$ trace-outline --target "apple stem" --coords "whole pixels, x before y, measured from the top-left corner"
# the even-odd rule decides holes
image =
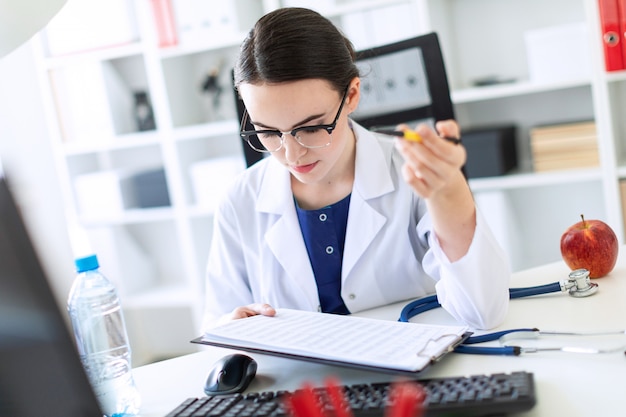
[[[586,228],[586,221],[585,223],[584,215],[582,214],[580,215],[582,220],[583,226],[583,228]]]

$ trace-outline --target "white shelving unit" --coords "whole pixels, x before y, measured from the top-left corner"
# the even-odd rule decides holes
[[[583,213],[589,218],[599,218],[610,224],[622,238],[623,224],[618,182],[620,178],[617,169],[624,161],[622,147],[617,139],[625,133],[624,125],[618,126],[610,120],[618,115],[619,107],[614,104],[623,98],[623,73],[605,74],[597,5],[595,0],[508,1],[477,0],[469,1],[450,0],[441,2],[429,1],[432,28],[440,34],[452,89],[452,97],[460,124],[466,127],[512,122],[518,127],[518,144],[519,167],[517,172],[502,177],[473,179],[470,183],[481,209],[486,212],[494,230],[510,254],[513,268],[517,270],[560,259],[559,242],[562,232]],[[579,120],[596,120],[601,165],[597,168],[535,173],[532,168],[529,129],[534,126]],[[589,47],[589,77],[559,77],[547,82],[530,81],[524,36],[526,31],[559,26],[584,21]],[[471,80],[491,75],[512,79],[516,82],[484,87],[471,87]]]
[[[212,209],[198,203],[190,167],[199,162],[231,156],[243,158],[233,93],[230,84],[230,71],[247,26],[159,49],[149,0],[132,0],[132,14],[138,35],[123,45],[60,56],[47,55],[45,35],[35,43],[52,138],[67,207],[69,223],[85,229],[107,275],[116,280],[122,295],[137,364],[197,349],[187,341],[197,336],[202,309],[204,272],[212,229]],[[509,254],[515,271],[559,259],[560,234],[583,213],[589,218],[600,218],[612,226],[623,241],[624,231],[618,181],[626,176],[626,147],[621,140],[626,132],[626,119],[619,114],[626,101],[626,72],[606,74],[604,70],[596,0],[377,0],[259,1],[239,0],[232,2],[238,23],[252,21],[274,8],[295,4],[319,10],[340,26],[360,49],[436,30],[441,40],[458,120],[462,127],[508,122],[518,125],[517,147],[520,160],[518,171],[504,176],[469,180],[477,201]],[[134,171],[158,167],[163,168],[171,204],[165,207],[124,208],[95,215],[81,212],[74,184],[79,177],[93,173]],[[530,81],[523,35],[527,30],[583,21],[589,34],[590,76],[539,83]],[[528,130],[534,125],[594,118],[597,126],[601,164],[599,168],[533,173]],[[157,129],[140,133],[132,124],[132,91],[145,90],[151,98]],[[107,128],[84,134],[85,126],[72,126],[58,114],[67,109],[69,94],[91,92],[93,109],[83,105],[73,113],[103,125]],[[217,70],[222,93],[214,106],[213,97],[200,91],[201,81],[210,70]],[[515,81],[487,87],[472,87],[472,80],[493,75]],[[79,68],[89,68],[91,77],[77,84],[62,77],[69,73],[75,78]]]

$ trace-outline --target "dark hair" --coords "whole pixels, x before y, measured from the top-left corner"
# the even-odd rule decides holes
[[[279,8],[260,18],[242,43],[239,56],[234,69],[234,80],[235,86],[245,83],[276,83],[306,79],[323,79],[329,81],[337,91],[343,92],[353,78],[360,74],[355,64],[356,55],[352,44],[331,21],[314,11],[304,8]]]

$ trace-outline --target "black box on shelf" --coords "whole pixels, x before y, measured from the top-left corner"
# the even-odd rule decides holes
[[[132,182],[136,199],[135,203],[138,208],[146,208],[167,206],[171,205],[164,168],[141,172],[132,176]]]
[[[467,151],[467,160],[464,169],[468,178],[475,178],[504,175],[517,166],[518,162],[517,157],[516,138],[515,140],[516,127],[513,125],[500,125],[496,126],[489,126],[477,128],[462,129],[462,141]]]

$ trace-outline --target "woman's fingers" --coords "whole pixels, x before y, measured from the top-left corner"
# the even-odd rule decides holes
[[[233,310],[230,315],[230,319],[239,319],[257,315],[273,316],[277,313],[274,308],[268,304],[264,303],[256,303],[245,306],[238,307]]]
[[[436,123],[441,132],[437,133],[425,124],[420,125],[414,130],[422,137],[420,142],[409,141],[398,139],[396,145],[405,159],[405,164],[403,168],[403,176],[406,182],[420,195],[425,198],[430,197],[433,193],[446,187],[449,182],[456,180],[466,159],[466,151],[463,147],[441,139],[440,134],[452,137],[458,137],[459,132],[458,125],[453,120]],[[400,130],[408,129],[408,125],[398,125]]]

